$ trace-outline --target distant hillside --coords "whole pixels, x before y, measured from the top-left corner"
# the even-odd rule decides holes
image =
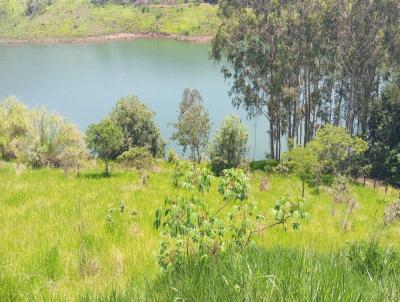
[[[124,33],[146,33],[169,34],[176,36],[191,37],[212,35],[218,25],[217,6],[206,3],[189,2],[184,0],[178,1],[132,0],[118,0],[114,1],[100,0],[27,0],[0,0],[0,40],[32,40],[55,39],[69,39],[84,38],[90,36],[100,36]]]

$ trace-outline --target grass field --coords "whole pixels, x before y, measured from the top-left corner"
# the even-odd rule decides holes
[[[42,13],[31,16],[25,15],[26,5],[24,1],[16,0],[0,0],[0,38],[5,39],[39,40],[44,39],[69,39],[82,38],[90,36],[99,36],[122,33],[141,33],[148,32],[186,36],[207,36],[213,34],[218,24],[218,19],[216,15],[217,7],[205,4],[196,6],[192,4],[161,7],[157,6],[150,6],[146,9],[136,6],[127,6],[112,4],[108,4],[104,6],[97,6],[86,0],[60,0],[48,5]]]
[[[152,174],[147,187],[140,186],[137,173],[114,169],[111,177],[103,177],[100,173],[102,167],[94,165],[84,170],[79,177],[71,175],[67,178],[61,170],[28,170],[17,172],[13,165],[3,164],[0,170],[0,301],[133,301],[170,301],[181,298],[187,301],[251,301],[270,300],[347,301],[398,300],[400,285],[399,274],[374,277],[352,270],[342,252],[353,241],[377,239],[383,248],[400,249],[400,224],[383,226],[385,202],[396,198],[398,192],[390,188],[385,198],[384,188],[375,189],[353,184],[352,189],[361,205],[351,217],[351,227],[345,232],[340,222],[340,209],[334,206],[326,190],[322,189],[320,193],[311,188],[306,188],[306,208],[311,218],[303,222],[300,231],[273,229],[256,237],[257,246],[246,253],[237,261],[231,260],[240,256],[227,254],[219,263],[188,265],[177,272],[162,275],[155,260],[159,245],[160,234],[152,225],[155,209],[162,205],[165,196],[175,196],[181,192],[171,185],[171,165],[160,162],[158,171]],[[300,195],[301,183],[293,176],[268,175],[268,191],[260,191],[259,184],[264,174],[257,172],[252,175],[251,199],[255,200],[268,222],[273,220],[269,210],[276,199],[286,194]],[[212,206],[218,208],[219,200],[214,179],[213,190],[205,196]],[[124,213],[116,211],[110,214],[111,207],[117,209],[122,201],[126,206]],[[114,222],[111,228],[107,222],[111,215]],[[137,213],[135,219],[130,214],[134,209]]]

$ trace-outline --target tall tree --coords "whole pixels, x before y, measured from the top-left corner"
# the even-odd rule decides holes
[[[202,97],[199,91],[195,89],[185,89],[179,109],[179,114],[177,122],[173,124],[175,131],[172,136],[172,139],[177,141],[183,148],[183,151],[186,152],[187,148],[190,148],[191,154],[191,158],[199,163],[201,162],[202,154],[208,144],[210,129],[210,121],[208,112],[204,106]]]

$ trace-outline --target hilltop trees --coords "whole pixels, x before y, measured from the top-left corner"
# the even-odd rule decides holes
[[[199,163],[201,162],[202,153],[207,146],[210,132],[210,123],[208,111],[205,109],[202,97],[198,90],[194,89],[185,89],[183,95],[181,103],[180,103],[178,120],[173,124],[175,131],[172,136],[172,139],[177,141],[183,148],[183,152],[186,152],[187,148],[190,148],[191,154],[191,158]]]
[[[245,126],[240,121],[239,117],[235,116],[228,116],[224,121],[221,128],[217,132],[214,141],[211,146],[210,154],[211,168],[215,174],[220,175],[225,169],[236,168],[245,160],[247,150],[248,132]]]

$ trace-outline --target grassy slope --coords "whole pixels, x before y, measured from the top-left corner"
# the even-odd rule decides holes
[[[161,205],[165,195],[174,196],[179,192],[170,185],[170,166],[162,164],[160,172],[151,175],[149,187],[145,188],[137,185],[138,178],[135,172],[115,172],[111,178],[102,178],[96,173],[100,168],[85,171],[80,178],[72,177],[66,178],[60,170],[27,170],[18,176],[10,166],[0,168],[0,236],[1,240],[0,257],[0,300],[45,300],[57,298],[71,300],[85,293],[101,295],[114,288],[119,294],[134,279],[135,289],[145,287],[148,280],[154,279],[159,272],[154,259],[158,249],[159,235],[152,227],[154,210]],[[332,203],[325,191],[318,194],[309,188],[306,193],[306,206],[311,215],[311,220],[303,224],[300,232],[274,229],[256,238],[260,246],[269,247],[277,246],[311,250],[324,254],[340,249],[350,241],[367,239],[378,235],[384,245],[394,245],[399,248],[400,225],[394,225],[377,232],[382,220],[385,205],[377,200],[383,197],[383,190],[352,186],[362,206],[354,213],[351,230],[344,232],[340,226],[338,217],[332,215]],[[260,210],[271,220],[270,209],[275,199],[285,194],[297,194],[302,191],[300,182],[294,178],[275,175],[269,176],[270,188],[267,192],[259,192],[258,187],[262,175],[257,173],[252,178],[252,198],[257,200]],[[132,231],[130,219],[126,218],[115,232],[106,232],[106,218],[109,207],[117,207],[120,201],[125,201],[128,211],[134,209],[138,210],[138,227]],[[206,197],[213,206],[217,208],[218,198],[215,187]],[[86,267],[93,270],[89,276],[81,276],[82,262],[86,262]],[[393,199],[397,192],[390,190],[389,197]]]
[[[59,38],[80,38],[88,36],[135,32],[149,32],[195,36],[207,36],[213,33],[218,23],[216,12],[216,6],[206,5],[195,6],[189,5],[166,7],[151,6],[148,11],[144,12],[138,7],[109,4],[105,6],[96,6],[87,0],[59,0],[48,6],[43,14],[30,17],[24,15],[25,6],[21,0],[0,0],[0,38],[7,39],[36,39]]]

